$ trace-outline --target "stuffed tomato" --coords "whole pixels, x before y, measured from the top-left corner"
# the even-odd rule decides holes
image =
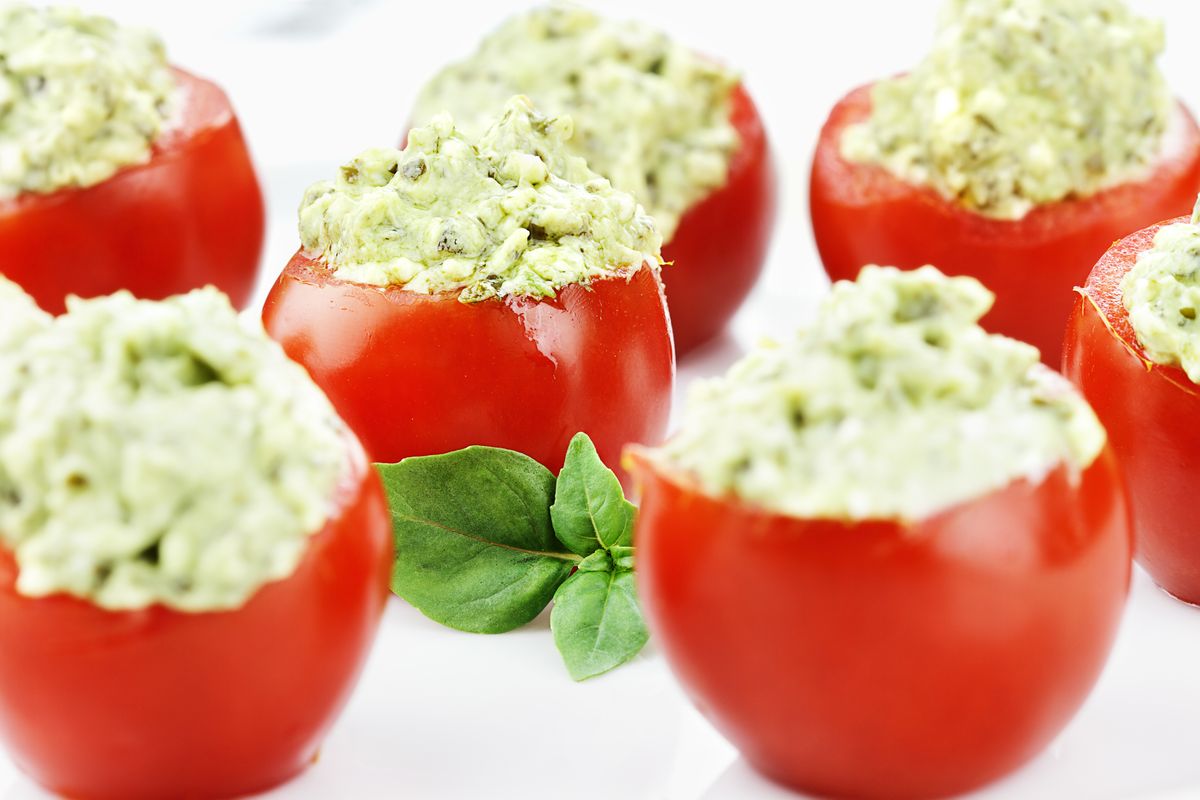
[[[362,439],[373,460],[387,462],[480,444],[522,451],[557,471],[575,432],[588,432],[603,459],[613,465],[627,442],[656,442],[664,433],[675,372],[670,330],[657,269],[659,238],[651,221],[627,194],[618,191],[560,146],[570,131],[569,121],[543,117],[518,97],[480,140],[464,136],[447,116],[411,132],[406,150],[371,150],[344,167],[338,180],[312,186],[301,208],[302,248],[270,292],[263,312],[266,328],[310,373]]]
[[[146,32],[122,28],[108,20],[58,8],[39,10],[17,4],[4,10],[0,26],[1,74],[16,90],[6,105],[0,140],[6,156],[0,166],[0,273],[22,285],[48,312],[62,313],[66,295],[98,296],[126,288],[138,296],[158,299],[211,283],[227,293],[239,307],[250,301],[265,233],[262,194],[236,117],[224,92],[214,84],[168,65],[160,40]],[[86,62],[79,61],[79,51],[95,54]]]
[[[973,275],[997,294],[997,303],[984,322],[988,328],[1038,346],[1047,364],[1058,366],[1071,291],[1110,244],[1130,231],[1186,212],[1200,187],[1200,131],[1186,107],[1172,100],[1154,60],[1162,49],[1161,25],[1135,17],[1116,0],[1027,3],[1018,14],[1003,11],[1000,0],[971,0],[949,7],[935,49],[912,73],[854,90],[835,107],[821,133],[811,173],[810,204],[815,237],[830,278],[851,279],[865,263],[887,263],[910,269],[932,262],[950,274]]]
[[[662,274],[672,320],[676,349],[684,355],[723,332],[754,286],[764,266],[775,218],[775,179],[763,124],[749,95],[739,83],[730,97],[730,120],[738,134],[738,145],[729,163],[725,182],[686,209],[663,248],[663,259],[671,265]]]
[[[1098,263],[1077,298],[1066,337],[1065,371],[1083,390],[1105,424],[1128,481],[1137,537],[1137,558],[1161,588],[1191,604],[1200,604],[1200,539],[1187,511],[1200,483],[1200,424],[1196,423],[1200,412],[1200,363],[1197,358],[1200,329],[1196,328],[1197,271],[1200,267],[1200,219],[1199,215],[1149,227],[1118,241]]]
[[[71,303],[65,315],[50,318],[12,283],[0,279],[0,585],[0,736],[18,767],[53,792],[80,799],[244,796],[284,782],[308,766],[351,691],[369,650],[386,601],[392,549],[388,511],[379,482],[359,445],[312,382],[262,332],[245,329],[224,297],[211,288],[157,303],[121,295]]]
[[[972,278],[947,279],[928,266],[913,272],[868,267],[856,283],[836,283],[814,326],[792,341],[754,352],[723,378],[700,385],[690,399],[678,432],[660,448],[631,450],[628,461],[642,492],[637,532],[639,590],[652,632],[692,701],[759,771],[784,784],[821,796],[868,798],[941,797],[968,791],[1015,769],[1046,747],[1083,703],[1108,657],[1129,588],[1131,535],[1123,488],[1103,431],[1089,407],[1028,345],[985,333],[977,324],[991,298]]]
[[[774,173],[762,119],[738,75],[641,23],[608,19],[578,7],[548,6],[515,15],[484,39],[469,58],[446,67],[427,84],[418,101],[413,119],[424,122],[440,111],[450,111],[467,127],[482,128],[492,110],[514,94],[527,95],[546,112],[571,116],[576,132],[567,145],[618,188],[632,193],[654,219],[664,239],[663,259],[671,264],[663,273],[677,351],[681,356],[722,332],[757,280],[765,259],[775,216]]]

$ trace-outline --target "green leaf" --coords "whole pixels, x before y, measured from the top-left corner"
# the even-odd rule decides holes
[[[555,532],[563,544],[574,553],[587,556],[599,549],[631,545],[637,508],[625,500],[621,484],[614,473],[601,461],[591,440],[585,433],[578,433],[571,441],[558,480],[551,515]]]
[[[624,569],[610,572],[580,571],[571,576],[555,594],[551,620],[551,626],[557,646],[572,678],[579,681],[607,672],[633,658],[642,648],[648,639],[648,632],[637,601],[633,573]]]
[[[580,559],[565,550],[554,534],[548,509],[554,493],[555,478],[546,468],[523,454],[494,448],[471,447],[444,455],[410,458],[394,465],[376,465],[388,495],[396,547],[391,589],[436,622],[468,632],[499,633],[522,626],[540,613]]]

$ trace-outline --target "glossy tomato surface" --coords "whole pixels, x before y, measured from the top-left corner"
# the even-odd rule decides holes
[[[228,99],[218,86],[176,69],[182,106],[177,124],[160,136],[147,163],[123,168],[107,180],[87,188],[65,188],[49,194],[27,193],[0,203],[0,273],[22,285],[47,312],[62,313],[67,294],[91,297],[126,289],[142,298],[159,299],[210,284],[227,293],[237,307],[244,307],[252,296],[264,237],[264,201],[240,128]]]
[[[811,176],[811,213],[815,237],[825,268],[832,279],[854,279],[865,264],[890,265],[909,269],[932,263],[948,274],[975,276],[997,295],[996,304],[982,323],[989,329],[1033,344],[1041,350],[1044,362],[1056,368],[1060,365],[1063,335],[1072,303],[1072,288],[1082,282],[1097,259],[1117,239],[1135,230],[1191,210],[1200,187],[1200,131],[1190,113],[1180,104],[1161,159],[1145,179],[1116,186],[1084,199],[1041,205],[1019,221],[991,220],[942,198],[934,190],[905,183],[878,166],[848,162],[840,156],[841,135],[848,126],[866,119],[871,110],[870,85],[853,91],[835,107],[821,133]]]
[[[861,798],[931,798],[962,792],[1004,775],[1042,750],[1080,707],[1101,671],[1115,636],[1129,586],[1131,537],[1123,492],[1112,454],[1106,452],[1074,482],[1060,466],[1037,486],[1023,481],[909,526],[887,521],[851,523],[780,516],[705,495],[637,456],[633,468],[643,493],[637,531],[639,590],[652,631],[676,675],[699,709],[767,776],[818,796]]]
[[[306,368],[363,441],[372,460],[391,463],[410,456],[448,452],[471,445],[502,447],[524,452],[556,472],[561,467],[569,440],[578,431],[588,432],[606,464],[617,465],[622,446],[631,442],[657,442],[665,431],[675,374],[670,325],[656,271],[649,268],[562,289],[554,299],[507,298],[463,304],[455,291],[430,295],[345,282],[333,278],[328,268],[298,253],[284,270],[265,303],[264,320],[268,333],[281,342],[288,355]]]
[[[350,694],[372,642],[386,600],[392,548],[389,516],[379,480],[355,443],[353,465],[339,489],[330,521],[312,539],[295,574],[262,587],[241,609],[225,612],[185,613],[158,606],[130,612],[110,612],[66,594],[34,599],[15,592],[17,569],[11,553],[0,549],[0,735],[17,765],[39,783],[67,797],[82,799],[221,798],[247,795],[290,779],[315,759],[320,743]]]
[[[1136,532],[1138,560],[1164,590],[1190,603],[1200,604],[1200,532],[1190,511],[1200,488],[1200,390],[1179,367],[1154,364],[1144,353],[1131,326],[1123,303],[1120,282],[1142,252],[1150,248],[1160,225],[1155,225],[1117,242],[1097,264],[1076,302],[1067,331],[1064,372],[1079,386],[1103,422],[1128,482]]]
[[[663,258],[672,263],[662,273],[671,315],[677,352],[681,356],[723,331],[756,282],[764,264],[775,219],[775,176],[765,129],[751,97],[740,83],[731,97],[731,120],[741,143],[730,164],[727,182],[685,212],[671,240],[663,245]]]

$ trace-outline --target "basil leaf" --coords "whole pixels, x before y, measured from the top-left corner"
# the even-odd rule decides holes
[[[591,440],[585,433],[577,433],[570,443],[563,466],[558,478],[553,505],[550,510],[555,532],[563,544],[574,553],[587,556],[599,549],[631,544],[637,508],[625,499],[622,487],[615,474],[601,461]]]
[[[541,612],[580,559],[566,551],[555,536],[548,511],[556,480],[548,470],[524,454],[494,448],[471,447],[450,454],[410,458],[394,465],[376,465],[388,495],[396,547],[391,586],[393,591],[438,623],[469,632],[496,633],[510,630],[529,622]]]
[[[636,597],[633,572],[624,570],[610,572],[580,571],[571,576],[555,594],[551,620],[551,626],[557,646],[572,678],[579,681],[607,672],[633,658],[642,648],[648,639],[648,633]]]

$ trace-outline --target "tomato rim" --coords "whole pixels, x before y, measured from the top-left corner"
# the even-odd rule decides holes
[[[683,493],[701,496],[710,502],[729,506],[741,516],[769,523],[775,522],[842,526],[848,530],[861,527],[890,527],[894,529],[899,540],[908,539],[921,527],[945,517],[951,517],[982,500],[1023,486],[1035,491],[1056,474],[1064,474],[1070,483],[1076,483],[1081,475],[1107,456],[1109,448],[1107,444],[1088,465],[1077,469],[1061,460],[1050,466],[1039,480],[1035,481],[1026,476],[1017,476],[1001,485],[940,508],[934,512],[911,520],[898,515],[856,518],[829,516],[802,516],[776,510],[744,500],[733,491],[717,494],[708,491],[687,471],[666,463],[652,454],[654,448],[638,445],[627,446],[622,457],[622,467],[635,476],[636,483],[640,484],[642,471],[649,472]]]
[[[379,285],[340,278],[335,275],[337,268],[322,260],[320,255],[301,247],[288,262],[281,274],[300,283],[318,288],[343,286],[373,291],[402,301],[406,304],[425,302],[436,304],[452,301],[466,307],[490,303],[501,303],[508,311],[516,312],[545,301],[556,301],[561,293],[571,291],[590,291],[592,285],[603,282],[621,280],[628,284],[642,270],[651,270],[661,283],[660,268],[647,261],[638,265],[611,270],[586,281],[572,282],[556,289],[554,295],[543,297],[524,295],[496,295],[476,301],[462,302],[459,298],[466,287],[428,292],[420,292],[407,289],[407,284],[395,284]],[[668,310],[667,320],[669,333],[670,318]]]

